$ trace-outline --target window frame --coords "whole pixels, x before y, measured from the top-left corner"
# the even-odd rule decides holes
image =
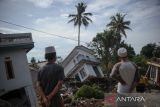
[[[12,61],[10,57],[5,57],[4,64],[5,64],[5,68],[7,79],[8,80],[14,79],[15,77],[13,66]]]
[[[81,76],[82,80],[83,79],[87,76],[87,73],[86,73],[84,68],[82,68],[79,72]]]

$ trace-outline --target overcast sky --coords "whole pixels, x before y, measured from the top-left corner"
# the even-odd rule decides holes
[[[132,31],[127,31],[127,39],[123,38],[127,43],[132,45],[138,54],[143,46],[149,43],[155,43],[160,42],[160,0],[83,0],[88,6],[86,12],[94,13],[92,17],[93,23],[90,24],[86,30],[83,26],[81,32],[81,40],[84,41],[89,42],[95,37],[98,32],[103,32],[104,29],[106,29],[106,25],[110,20],[109,18],[119,12],[127,14],[126,19],[131,21],[131,25]],[[77,39],[77,27],[74,27],[72,23],[68,24],[68,14],[72,13],[76,13],[75,5],[82,0],[0,0],[0,20],[3,20],[33,28],[47,32],[75,39]],[[31,57],[35,57],[40,60],[44,60],[44,48],[50,45],[55,45],[58,55],[64,58],[66,57],[77,44],[77,42],[60,38],[45,34],[29,30],[4,23],[0,21],[0,33],[12,33],[27,32],[31,32],[35,43],[35,47],[27,54],[29,61]],[[85,45],[84,42],[80,44]]]

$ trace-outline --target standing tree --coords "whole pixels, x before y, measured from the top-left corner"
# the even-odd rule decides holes
[[[156,46],[156,44],[154,42],[153,44],[151,43],[147,44],[146,46],[142,47],[141,54],[142,55],[146,56],[145,57],[150,59],[150,58],[154,57],[155,52],[157,51]]]
[[[72,18],[72,19],[68,21],[68,23],[73,22],[74,22],[74,26],[78,26],[78,47],[80,44],[80,28],[82,24],[86,27],[90,24],[88,23],[93,21],[87,16],[92,16],[92,13],[88,13],[87,11],[87,13],[85,12],[87,7],[87,5],[85,3],[81,2],[82,3],[77,3],[79,4],[75,6],[77,9],[77,13],[75,14],[71,14],[67,17]]]
[[[116,53],[119,47],[120,47],[121,39],[123,35],[126,37],[127,37],[125,30],[131,30],[130,26],[129,28],[130,22],[131,21],[125,21],[125,15],[126,17],[125,13],[124,15],[120,13],[118,13],[114,16],[111,16],[111,21],[108,25],[107,23],[107,27],[109,27],[109,29],[114,31],[115,35],[114,33],[116,39],[116,43],[113,49],[114,59],[118,59],[116,57]]]
[[[130,22],[131,21],[126,21],[124,20],[126,15],[122,15],[121,13],[117,13],[116,15],[111,17],[110,20],[111,18],[111,22],[108,24],[107,25],[110,29],[114,31],[117,37],[117,44],[120,44],[121,40],[121,38],[124,34],[125,37],[127,37],[125,30],[131,30],[130,26],[129,28]]]
[[[115,33],[111,30],[107,31],[107,30],[105,31],[97,34],[96,37],[94,37],[90,45],[88,46],[90,47],[95,51],[98,58],[100,58],[100,60],[101,60],[104,71],[110,71],[112,63],[114,63],[113,56],[113,46],[114,46],[116,42],[115,42],[116,40],[114,34]]]
[[[153,56],[159,58],[160,58],[160,45],[157,44],[153,52]]]
[[[112,65],[116,63],[118,59],[117,53],[117,51],[115,55],[113,48],[114,49],[115,44],[116,46],[116,39],[114,35],[115,34],[114,31],[110,30],[106,31],[105,31],[101,33],[98,33],[93,39],[89,46],[95,51],[98,58],[100,58],[100,59],[102,63],[103,69],[108,70],[106,71],[110,71],[112,67]],[[128,53],[128,55],[129,59],[133,59],[134,55],[135,57],[135,52],[133,47],[130,45],[129,45],[123,41],[118,45],[121,47],[125,47],[127,49]]]

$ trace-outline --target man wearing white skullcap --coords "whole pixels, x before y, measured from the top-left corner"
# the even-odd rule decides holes
[[[124,57],[128,56],[127,55],[127,50],[126,49],[122,47],[123,48],[119,48],[117,54],[118,52],[118,56],[123,58]]]
[[[129,93],[133,92],[133,91],[137,84],[139,80],[140,75],[139,75],[138,71],[137,66],[136,64],[128,60],[127,55],[127,49],[123,47],[118,49],[117,53],[120,59],[120,62],[116,63],[112,69],[112,71],[110,75],[110,77],[116,79],[118,81],[118,85],[117,90],[118,96],[123,96],[123,93]],[[130,104],[132,106],[137,104],[133,102],[128,102],[124,103],[120,102],[117,102],[117,106],[125,106]],[[127,105],[122,105],[125,104]]]
[[[59,91],[62,85],[64,78],[64,72],[63,67],[55,63],[56,59],[56,51],[54,47],[55,46],[50,46],[45,48],[45,59],[47,60],[47,64],[41,68],[39,72],[38,73],[37,82],[38,80],[37,84],[39,93],[42,99],[42,106],[45,107],[64,107],[64,105]]]
[[[120,93],[128,93],[134,90],[132,88],[135,77],[136,71],[137,71],[137,67],[136,64],[128,60],[127,55],[127,49],[123,47],[121,48],[119,48],[117,52],[118,55],[120,59],[120,62],[116,63],[114,66],[110,75],[110,77],[114,78],[118,80],[118,85],[117,92]]]

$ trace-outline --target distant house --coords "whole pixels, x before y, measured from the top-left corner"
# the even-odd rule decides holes
[[[41,68],[47,64],[47,61],[40,61],[42,62],[37,62],[36,65],[40,68]]]
[[[160,86],[160,58],[158,58],[153,61],[149,61],[146,63],[150,66],[148,68],[149,76],[150,80],[151,80],[156,84]]]
[[[98,59],[94,56],[94,52],[91,50],[83,46],[76,46],[71,52],[64,60],[62,63],[62,65],[64,68],[64,72],[66,77],[73,78],[77,79],[77,80],[82,82],[88,78],[91,77],[100,77],[98,78],[104,77],[103,72],[102,72],[100,67],[99,65],[100,63]]]
[[[17,107],[24,107],[22,106],[29,107],[35,107],[37,102],[36,97],[35,91],[33,87],[28,64],[26,53],[30,51],[34,46],[34,42],[33,44],[31,33],[20,33],[16,34],[0,34],[0,98],[9,102]]]

